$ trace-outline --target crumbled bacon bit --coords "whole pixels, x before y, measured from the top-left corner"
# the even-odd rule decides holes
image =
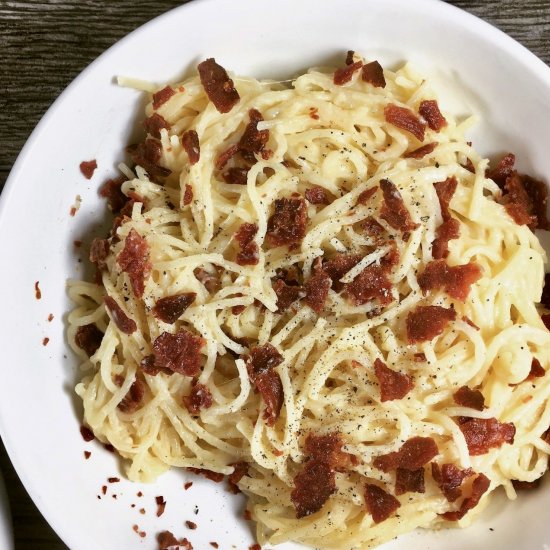
[[[141,298],[144,292],[145,280],[149,275],[153,266],[149,260],[149,247],[146,240],[132,227],[126,238],[124,247],[117,257],[117,262],[123,271],[128,274],[132,287],[134,293],[137,298]]]
[[[240,265],[257,265],[259,262],[259,245],[253,240],[258,230],[258,225],[244,222],[238,229],[234,236],[235,240],[239,243],[240,249],[236,257],[236,262]]]
[[[474,409],[475,410],[482,411],[486,408],[485,406],[484,397],[481,391],[472,389],[467,386],[463,386],[453,393],[453,398],[456,403],[461,406]]]
[[[250,511],[247,509],[246,508],[243,514],[243,518],[247,521],[251,521],[252,520],[252,516]]]
[[[219,548],[219,544],[216,542],[209,542],[210,546],[212,546],[212,547],[217,549]]]
[[[115,451],[115,449],[113,445],[109,443],[103,445],[104,449],[108,451],[109,452],[114,453]]]
[[[141,380],[136,378],[125,397],[121,401],[118,405],[118,407],[122,412],[127,413],[131,413],[137,410],[140,406],[144,396],[145,392],[146,384]]]
[[[482,273],[480,266],[472,262],[462,265],[452,266],[448,266],[444,259],[432,261],[428,264],[423,272],[418,278],[418,282],[424,294],[431,290],[443,288],[452,298],[465,302],[468,296],[471,285],[475,283],[481,277]]]
[[[540,316],[543,323],[548,330],[550,330],[550,314],[544,314]]]
[[[462,494],[460,487],[464,479],[465,479],[475,474],[475,472],[470,468],[462,470],[452,463],[448,463],[444,464],[440,467],[437,463],[433,462],[431,466],[432,468],[432,477],[439,487],[448,501],[453,502],[457,500]]]
[[[81,172],[84,176],[86,179],[90,180],[92,177],[97,167],[97,163],[95,159],[94,159],[90,161],[84,161],[80,163],[79,167]]]
[[[173,371],[167,368],[162,367],[155,364],[155,358],[154,353],[143,358],[140,363],[140,367],[144,373],[151,376],[155,376],[162,373],[169,375],[169,376],[173,374]]]
[[[307,222],[307,205],[303,198],[292,198],[276,199],[274,212],[268,221],[266,236],[272,246],[293,245],[299,244],[305,235]]]
[[[245,462],[239,462],[231,465],[234,467],[234,471],[228,477],[228,481],[229,491],[235,494],[241,492],[238,486],[238,482],[246,475],[248,475],[248,464]]]
[[[260,545],[257,542],[256,544],[249,546],[249,549],[247,550],[262,550]]]
[[[104,301],[107,308],[113,321],[120,331],[128,335],[132,334],[133,332],[137,330],[137,326],[134,320],[128,317],[117,302],[110,296],[105,296]]]
[[[375,374],[379,381],[380,386],[381,402],[384,402],[403,398],[414,386],[414,380],[408,375],[400,373],[388,368],[386,364],[377,358],[375,361],[374,366]]]
[[[422,352],[418,353],[414,353],[413,358],[414,362],[426,362],[427,360],[426,355]]]
[[[190,130],[185,132],[182,136],[182,145],[187,154],[189,159],[190,165],[196,164],[200,159],[200,147],[198,135],[195,130]]]
[[[223,169],[229,160],[239,152],[239,144],[234,144],[224,151],[218,155],[215,161],[215,167],[219,170]]]
[[[103,495],[106,495],[107,490],[107,486],[105,485],[104,484],[101,488],[101,491]]]
[[[183,401],[190,414],[194,415],[198,415],[201,409],[209,408],[213,405],[212,395],[207,386],[197,383],[192,387],[190,395],[183,397]]]
[[[419,113],[426,121],[431,129],[437,132],[439,132],[443,127],[447,126],[447,122],[440,110],[438,104],[437,100],[423,100],[420,104],[419,109]]]
[[[166,501],[165,501],[163,496],[156,496],[155,499],[157,506],[157,510],[156,514],[158,518],[159,517],[164,513],[166,505]]]
[[[383,69],[379,62],[375,60],[371,62],[364,65],[362,69],[362,80],[370,84],[375,87],[385,88],[386,82],[384,75]]]
[[[210,58],[198,64],[199,77],[207,95],[217,110],[221,113],[226,113],[230,111],[240,98],[232,80],[223,67],[216,63],[214,58]]]
[[[401,468],[396,468],[396,475],[395,494],[398,496],[408,492],[421,493],[425,492],[424,472],[424,468],[420,468],[416,470],[409,470]]]
[[[434,440],[430,437],[420,437],[416,436],[406,441],[398,451],[379,456],[375,458],[373,463],[376,468],[384,472],[388,472],[400,468],[408,470],[417,470],[421,468],[439,454],[438,448]]]
[[[436,230],[436,237],[432,244],[432,254],[435,259],[443,259],[447,257],[449,253],[448,244],[449,240],[457,239],[460,235],[460,224],[458,220],[453,218],[450,218],[443,222]]]
[[[189,467],[185,469],[197,475],[201,475],[212,481],[217,483],[221,482],[224,478],[224,474],[216,472],[211,471],[206,469],[202,469],[198,468]]]
[[[221,282],[218,276],[210,273],[202,268],[196,268],[193,272],[195,277],[205,286],[206,290],[210,293],[216,293],[221,286]]]
[[[329,276],[332,282],[332,287],[337,291],[341,289],[344,284],[339,282],[343,276],[359,263],[361,256],[354,254],[344,254],[340,253],[329,260],[323,263],[323,269]]]
[[[385,120],[391,124],[408,132],[415,136],[420,142],[424,141],[426,125],[418,118],[414,112],[407,108],[398,106],[394,104],[388,104],[384,109]]]
[[[87,461],[91,456],[91,452],[89,451],[84,451],[84,456]]]
[[[106,198],[109,209],[115,214],[119,212],[127,202],[127,196],[122,192],[121,188],[122,184],[128,180],[125,176],[121,176],[115,179],[110,179],[105,182],[100,189],[99,193],[102,197]]]
[[[527,481],[516,480],[512,480],[513,487],[516,491],[535,490],[540,486],[542,477],[531,482]]]
[[[393,299],[391,291],[392,285],[386,269],[380,265],[370,265],[363,270],[353,281],[344,285],[343,295],[349,299],[356,306],[362,305],[376,299],[382,306],[390,303]]]
[[[169,123],[160,115],[157,113],[153,113],[152,115],[144,120],[143,125],[147,133],[152,136],[158,139],[161,137],[160,130],[163,129],[169,130],[171,127]]]
[[[187,519],[185,523],[188,528],[192,530],[196,530],[197,529],[197,525],[196,523],[189,520],[188,521]]]
[[[95,353],[100,346],[104,334],[99,330],[95,324],[89,324],[78,327],[75,336],[75,344],[81,349],[90,357]]]
[[[176,92],[171,86],[167,85],[165,87],[153,94],[153,109],[156,110],[162,105],[168,101]]]
[[[550,274],[548,273],[546,274],[545,274],[542,294],[540,303],[545,306],[546,309],[550,309]]]
[[[334,73],[333,79],[334,85],[344,85],[352,79],[354,73],[360,69],[363,65],[362,61],[358,61],[351,64],[341,68],[336,69]]]
[[[189,542],[187,538],[183,538],[178,541],[174,535],[169,531],[162,531],[157,537],[158,545],[158,550],[175,550],[175,548],[182,550],[193,550],[193,545]]]
[[[375,186],[365,190],[358,195],[356,201],[357,204],[368,205],[368,204],[370,200],[378,190],[378,186]]]
[[[463,321],[476,330],[479,331],[480,329],[473,321],[466,316],[463,316],[462,319]]]
[[[419,224],[413,222],[409,212],[406,207],[400,192],[396,186],[389,180],[383,178],[380,182],[380,186],[383,192],[384,202],[380,212],[380,217],[386,221],[391,227],[402,232],[409,232],[414,230],[419,227]]]
[[[330,202],[329,198],[328,198],[326,190],[322,187],[318,186],[314,186],[314,187],[306,189],[305,193],[305,197],[307,201],[314,205],[325,204],[329,204]]]
[[[166,323],[172,324],[176,322],[186,310],[196,299],[196,293],[190,292],[186,292],[162,298],[158,300],[152,310],[153,315],[158,319]]]
[[[514,170],[515,161],[516,159],[514,153],[508,153],[500,160],[495,168],[486,172],[486,177],[492,179],[502,189],[504,189],[504,186],[507,179],[512,173]]]
[[[516,431],[516,429],[513,423],[501,423],[495,418],[484,419],[478,418],[461,417],[459,420],[459,427],[463,434],[465,439],[471,456],[475,456],[485,454],[492,448],[499,448],[505,443],[513,444]]]
[[[34,285],[35,293],[35,298],[38,300],[40,300],[42,296],[41,291],[39,287],[39,281],[36,281]]]
[[[269,129],[261,130],[261,131],[257,129],[258,122],[263,121],[263,117],[259,111],[255,109],[250,109],[249,113],[250,121],[246,127],[244,132],[239,142],[239,149],[248,153],[261,153],[263,150],[269,139]]]
[[[140,166],[145,169],[150,176],[168,177],[171,173],[171,170],[160,165],[159,163],[162,157],[162,145],[157,139],[151,138],[147,138],[145,142],[130,146],[126,149],[135,164]]]
[[[348,50],[346,56],[345,64],[347,65],[351,65],[354,63],[354,59],[355,51],[351,50]]]
[[[321,314],[324,308],[332,282],[330,277],[326,271],[322,267],[321,258],[317,258],[313,267],[313,274],[305,284],[306,298],[306,304],[318,314]]]
[[[222,175],[226,183],[230,184],[239,185],[246,185],[247,183],[248,169],[240,167],[231,167]]]
[[[184,485],[184,490],[188,491],[187,490],[193,485],[193,482],[186,482]]]
[[[401,505],[397,499],[376,485],[372,484],[366,484],[364,494],[366,506],[375,523],[379,523],[385,520],[393,514]]]
[[[155,366],[161,367],[169,369],[173,372],[188,376],[194,376],[198,374],[200,370],[200,351],[205,343],[204,339],[182,328],[175,334],[164,332],[156,338],[153,344],[153,348],[155,359]]]
[[[477,475],[472,485],[472,492],[470,497],[464,499],[458,511],[447,512],[440,515],[445,519],[449,521],[457,521],[463,518],[469,510],[473,509],[479,502],[484,493],[489,489],[490,481],[483,473]]]
[[[309,110],[309,115],[312,119],[317,120],[319,120],[318,108],[316,107],[310,107]]]
[[[526,381],[530,381],[535,379],[536,378],[545,376],[546,372],[544,368],[542,366],[539,360],[535,358],[533,358],[529,375],[526,379]]]
[[[456,319],[456,310],[450,309],[439,306],[419,306],[413,311],[409,313],[406,320],[407,336],[408,342],[412,344],[419,342],[431,340],[443,332],[448,323]]]
[[[287,285],[283,279],[278,279],[271,285],[277,297],[277,313],[284,313],[295,302],[305,297],[307,293],[301,286]]]
[[[85,426],[80,426],[80,431],[81,435],[84,440],[84,441],[89,442],[95,439],[95,437],[91,429]]]
[[[103,270],[106,266],[106,259],[110,252],[110,244],[108,239],[104,239],[94,238],[91,244],[90,249],[89,258],[91,262],[96,264],[99,270]]]
[[[110,477],[106,480],[110,483],[116,483],[120,482],[120,478],[116,477]]]
[[[279,374],[273,369],[283,362],[283,357],[274,346],[268,343],[260,346],[257,346],[250,351],[250,355],[246,365],[250,379],[262,396],[265,403],[265,407],[264,418],[268,426],[273,426],[279,416],[283,401],[283,389]]]
[[[404,155],[405,158],[421,159],[425,156],[433,152],[439,143],[433,142],[420,147],[406,153]]]
[[[193,190],[191,185],[187,184],[186,183],[183,198],[183,205],[185,206],[190,205],[193,199]]]

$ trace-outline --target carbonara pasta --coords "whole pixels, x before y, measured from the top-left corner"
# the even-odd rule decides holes
[[[111,443],[126,461],[130,480],[151,481],[171,467],[194,468],[226,475],[246,494],[260,544],[292,540],[320,548],[370,548],[416,528],[465,527],[481,512],[499,486],[514,500],[518,482],[534,482],[546,472],[550,446],[544,435],[550,424],[550,336],[537,309],[543,287],[545,254],[531,228],[538,222],[529,181],[514,170],[510,154],[492,171],[464,136],[475,120],[457,121],[440,109],[433,88],[409,63],[393,73],[350,53],[345,66],[336,70],[311,69],[288,84],[229,76],[212,58],[199,65],[199,75],[155,92],[146,108],[147,140],[129,149],[136,167],[120,166],[124,176],[102,188],[117,216],[110,237],[94,241],[90,254],[99,271],[96,282],[70,281],[69,292],[76,305],[69,317],[69,340],[86,371],[76,390],[84,404],[84,420],[100,440]]]

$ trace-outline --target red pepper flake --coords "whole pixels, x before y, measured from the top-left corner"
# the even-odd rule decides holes
[[[353,75],[356,71],[360,70],[363,65],[362,61],[358,61],[351,64],[341,68],[336,69],[334,73],[333,80],[334,84],[341,86],[352,80]]]
[[[91,429],[85,426],[80,426],[80,431],[81,435],[84,440],[84,441],[89,442],[95,439],[95,437]]]
[[[147,133],[152,136],[158,139],[161,137],[160,130],[163,129],[169,130],[171,127],[169,123],[160,115],[157,113],[153,113],[150,117],[146,118],[143,125]]]
[[[380,523],[392,515],[401,505],[399,501],[395,497],[376,485],[372,484],[366,484],[364,493],[366,506],[375,523]]]
[[[38,300],[40,300],[42,296],[41,291],[39,287],[39,281],[36,281],[34,285],[35,293],[35,298]]]
[[[197,528],[197,524],[189,520],[188,519],[185,523],[188,528],[192,530],[198,529]]]
[[[426,121],[431,129],[437,132],[439,132],[443,127],[447,126],[447,121],[443,116],[439,108],[437,100],[423,100],[420,104],[419,109],[419,113]]]
[[[483,395],[481,391],[472,389],[467,386],[463,386],[453,393],[453,398],[456,403],[461,406],[474,409],[475,410],[482,411],[486,408]]]
[[[413,471],[421,468],[439,454],[439,450],[433,438],[429,437],[420,437],[416,436],[406,441],[398,451],[392,452],[376,457],[373,463],[376,468],[385,472],[389,472],[401,468]]]
[[[407,108],[392,104],[388,104],[384,109],[385,120],[389,123],[412,134],[420,141],[424,141],[426,124],[419,119],[414,112]]]
[[[207,95],[216,108],[221,113],[226,113],[230,111],[240,98],[232,80],[228,75],[225,69],[217,63],[214,58],[210,58],[198,64],[199,77]]]
[[[105,296],[104,301],[107,308],[113,321],[120,331],[128,335],[131,334],[137,330],[137,326],[134,320],[128,317],[116,301],[110,296]]]
[[[183,198],[183,205],[185,206],[191,204],[191,203],[193,199],[193,190],[191,185],[187,184],[186,183]]]
[[[44,337],[42,341],[42,345],[46,347],[50,340],[48,337]]]
[[[156,110],[162,105],[168,101],[176,92],[171,86],[167,85],[162,89],[153,94],[153,109]]]
[[[89,451],[84,451],[84,456],[87,461],[90,458],[91,454],[91,452]]]
[[[433,152],[439,143],[433,142],[435,143],[430,143],[408,152],[404,154],[405,159],[406,158],[421,159],[425,156]]]
[[[362,80],[370,84],[375,87],[385,88],[386,84],[386,81],[384,76],[383,69],[379,62],[375,60],[371,62],[364,65],[362,69]]]
[[[81,172],[84,176],[86,179],[90,180],[92,177],[97,167],[97,163],[95,159],[94,159],[90,161],[84,161],[80,163],[79,167]]]
[[[164,513],[166,505],[166,501],[165,501],[163,496],[156,496],[155,499],[157,506],[157,510],[156,514],[158,518],[159,517]]]
[[[176,322],[186,310],[196,299],[196,293],[188,292],[165,297],[158,300],[152,310],[153,315],[158,319],[166,323],[172,324]]]
[[[188,491],[187,490],[193,485],[193,482],[186,482],[184,485],[184,490]]]
[[[182,135],[182,144],[187,154],[189,159],[190,165],[196,164],[200,159],[200,147],[198,135],[195,130],[189,130]]]
[[[463,434],[465,439],[471,456],[476,456],[486,454],[492,448],[499,448],[505,443],[513,444],[516,431],[516,429],[513,423],[501,423],[495,418],[484,419],[480,418],[462,417],[458,419],[459,427]]]
[[[406,320],[407,334],[408,342],[412,344],[419,342],[431,340],[443,332],[448,323],[456,319],[456,310],[450,309],[439,306],[419,306],[413,311],[409,313]]]
[[[374,368],[376,376],[379,380],[380,386],[381,402],[391,401],[392,400],[401,399],[411,391],[414,386],[414,381],[409,375],[397,372],[388,368],[386,364],[377,358],[374,364]]]

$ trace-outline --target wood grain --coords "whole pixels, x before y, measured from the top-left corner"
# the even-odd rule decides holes
[[[90,0],[8,1],[0,0],[0,78],[4,87],[0,99],[0,192],[19,151],[35,125],[62,90],[95,58],[118,40],[145,22],[185,2],[174,0]],[[451,3],[480,17],[498,27],[519,41],[550,65],[550,0],[456,0]],[[19,481],[2,445],[0,443],[0,466],[7,485],[14,523],[15,548],[29,550],[58,550],[66,548],[41,516]]]

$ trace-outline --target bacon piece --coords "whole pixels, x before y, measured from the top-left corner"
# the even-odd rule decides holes
[[[185,132],[182,136],[182,145],[185,150],[187,154],[189,159],[190,165],[196,164],[200,159],[200,147],[198,135],[195,130],[190,130]]]
[[[246,185],[247,183],[248,169],[240,167],[231,167],[222,175],[226,183],[230,184],[241,185]]]
[[[436,237],[432,244],[432,254],[435,259],[443,259],[447,257],[449,253],[448,247],[448,243],[450,240],[457,239],[460,235],[460,224],[458,220],[453,218],[450,218],[442,223],[436,230]]]
[[[348,272],[360,262],[362,256],[355,254],[345,254],[339,253],[331,259],[323,263],[323,269],[329,276],[332,282],[332,288],[338,291],[343,287],[343,283],[340,283],[340,279]]]
[[[156,110],[162,105],[168,101],[176,92],[171,86],[167,85],[165,87],[153,94],[153,109]]]
[[[81,436],[82,436],[85,442],[89,442],[95,439],[95,437],[93,433],[89,428],[85,426],[81,426],[80,429]]]
[[[378,187],[376,186],[365,190],[358,195],[356,201],[357,204],[367,205],[378,189]]]
[[[261,153],[264,149],[269,139],[269,130],[266,129],[259,131],[257,127],[258,122],[263,121],[263,117],[259,111],[255,109],[249,109],[249,115],[250,121],[246,127],[244,132],[239,142],[239,147],[240,151],[244,151],[250,153]]]
[[[351,50],[348,50],[346,56],[345,64],[348,65],[350,65],[354,63],[354,59],[355,51]]]
[[[384,76],[383,69],[379,62],[376,60],[366,64],[362,68],[362,80],[370,84],[375,87],[385,88],[386,84],[386,81]]]
[[[336,69],[334,73],[333,80],[334,84],[340,86],[345,84],[351,80],[354,73],[360,69],[363,65],[362,61],[358,61],[351,64],[341,68]]]
[[[235,88],[232,80],[223,67],[216,63],[214,58],[210,58],[198,64],[199,77],[207,95],[218,111],[223,114],[229,112],[239,100],[240,96]]]
[[[380,217],[386,221],[391,227],[404,233],[412,231],[419,227],[419,224],[413,222],[409,212],[406,207],[400,192],[397,188],[390,180],[382,179],[380,182],[380,186],[383,192],[384,202],[380,212]]]
[[[516,431],[516,429],[513,423],[501,423],[495,418],[484,419],[480,418],[462,417],[458,419],[459,427],[463,434],[465,439],[471,456],[475,456],[485,454],[492,448],[499,448],[505,443],[513,444]]]
[[[363,270],[353,281],[344,285],[343,295],[346,297],[356,306],[362,305],[376,299],[382,306],[390,303],[393,299],[391,292],[392,285],[386,269],[382,266],[378,265],[370,265]]]
[[[219,290],[221,286],[221,282],[218,276],[210,273],[202,268],[196,268],[193,272],[195,277],[205,286],[206,290],[210,293],[215,293]]]
[[[206,409],[211,407],[213,403],[212,395],[208,387],[197,382],[192,388],[189,396],[183,396],[183,402],[190,414],[195,415],[199,414],[201,409]]]
[[[253,240],[258,230],[258,226],[255,224],[247,223],[243,223],[235,234],[234,237],[240,246],[240,250],[237,254],[236,261],[239,265],[257,265],[259,262],[259,245]]]
[[[550,314],[543,314],[542,316],[541,314],[541,319],[547,329],[550,330]]]
[[[192,467],[187,467],[186,470],[193,473],[197,475],[201,475],[212,481],[216,483],[220,483],[224,478],[224,474],[205,469],[196,468]]]
[[[384,115],[387,122],[412,134],[420,141],[424,141],[426,124],[419,119],[414,112],[407,108],[398,106],[394,104],[388,104],[384,109]]]
[[[116,301],[110,296],[105,296],[104,299],[105,304],[115,325],[124,333],[128,335],[132,334],[133,332],[137,330],[137,326],[134,320],[128,317]]]
[[[544,368],[542,366],[539,360],[535,358],[533,358],[529,375],[526,379],[526,381],[530,381],[535,379],[536,378],[545,376],[546,372]]]
[[[426,267],[424,271],[418,278],[418,282],[425,295],[430,290],[442,288],[453,298],[465,302],[468,296],[471,285],[475,283],[481,277],[482,273],[480,266],[472,262],[462,265],[452,266],[448,266],[445,260],[440,259],[430,262]]]
[[[456,319],[456,310],[450,309],[439,306],[419,306],[413,311],[409,313],[406,320],[407,334],[408,343],[413,344],[419,342],[431,340],[443,332],[448,323]]]
[[[75,344],[81,349],[90,357],[95,354],[95,353],[101,344],[104,333],[99,330],[95,324],[89,324],[87,325],[79,326],[75,335]]]
[[[306,304],[318,314],[322,312],[332,283],[331,279],[327,272],[324,270],[321,262],[321,258],[317,258],[313,267],[313,274],[305,284],[306,296]]]
[[[315,186],[311,188],[305,190],[305,196],[306,200],[312,204],[316,205],[323,204],[330,204],[330,201],[328,197],[325,189],[319,186]]]
[[[541,483],[542,479],[543,478],[539,478],[534,481],[530,482],[529,481],[513,480],[512,481],[513,486],[516,491],[526,491],[538,489]]]
[[[215,163],[215,167],[219,170],[223,169],[229,160],[239,152],[239,144],[234,144],[224,151],[217,156]]]
[[[128,392],[118,405],[118,407],[122,412],[127,413],[131,413],[135,411],[139,408],[144,397],[145,393],[146,384],[141,380],[136,378],[136,379],[130,387]]]
[[[144,292],[145,280],[149,275],[152,269],[152,265],[149,260],[149,247],[146,240],[132,227],[126,238],[124,247],[117,257],[117,261],[123,272],[126,272],[129,276],[133,291],[137,298],[141,298]]]
[[[283,313],[295,302],[305,297],[307,292],[300,286],[295,286],[287,285],[282,279],[278,279],[273,283],[272,287],[277,296],[277,313]]]
[[[420,468],[417,470],[410,470],[399,468],[397,468],[396,475],[395,494],[398,496],[408,492],[421,493],[425,493],[424,472],[424,468]]]
[[[375,523],[379,523],[385,520],[393,514],[401,505],[398,499],[388,493],[376,485],[372,484],[366,484],[364,496],[367,509],[371,515]]]
[[[486,177],[492,179],[502,189],[504,189],[504,186],[507,179],[513,172],[516,158],[513,153],[508,153],[500,160],[495,168],[486,172]]]
[[[118,213],[126,203],[127,199],[126,195],[122,192],[121,187],[124,182],[128,180],[126,177],[122,176],[115,179],[109,179],[104,183],[99,192],[100,196],[106,198],[108,206],[113,213]]]
[[[283,357],[275,347],[268,343],[252,349],[246,365],[250,379],[262,396],[266,406],[265,407],[264,418],[268,426],[273,426],[279,416],[283,401],[283,389],[279,374],[273,369],[283,362]]]
[[[160,336],[156,338],[153,344],[153,348],[155,359],[155,366],[166,368],[173,372],[188,376],[196,376],[200,371],[200,349],[205,345],[205,340],[199,336],[195,335],[184,329],[183,329],[174,334],[163,332]]]
[[[106,267],[106,259],[110,252],[110,245],[108,239],[103,239],[95,238],[92,242],[90,249],[89,259],[93,263],[95,263],[100,271]]]
[[[475,410],[482,411],[486,408],[483,394],[478,390],[473,390],[467,386],[463,386],[453,393],[453,399],[458,405],[474,409]]]
[[[357,465],[356,457],[341,450],[344,444],[340,432],[332,432],[326,434],[320,435],[309,433],[304,444],[304,454],[310,459],[325,462],[337,471],[342,471],[348,469],[353,465]]]
[[[433,142],[420,147],[406,153],[404,155],[405,158],[421,159],[425,156],[433,152],[439,143]]]
[[[400,373],[388,368],[386,364],[377,358],[375,361],[374,366],[375,374],[379,381],[380,386],[381,402],[384,402],[403,398],[414,386],[414,380],[408,375]]]
[[[539,229],[550,230],[550,222],[547,217],[548,189],[544,183],[529,176],[525,175],[521,175],[514,172],[507,179],[505,185],[505,194],[501,200],[510,216],[520,225],[526,224],[533,230],[537,228]]]
[[[163,129],[169,130],[171,127],[169,123],[160,115],[157,113],[153,113],[152,115],[144,120],[143,125],[147,133],[153,137],[159,139],[161,138],[160,130]]]
[[[92,177],[97,167],[97,161],[94,159],[90,161],[84,161],[80,163],[79,167],[82,174],[83,174],[86,179],[90,180]]]
[[[384,244],[384,240],[383,236],[385,231],[383,226],[377,221],[371,217],[367,217],[361,226],[362,230],[378,244]]]
[[[470,468],[464,469],[463,470],[451,463],[444,464],[440,467],[437,463],[433,462],[431,466],[432,468],[432,477],[439,487],[448,501],[453,502],[457,500],[462,494],[460,487],[465,478],[468,478],[476,473]]]
[[[151,138],[147,138],[144,143],[128,146],[127,151],[135,164],[140,166],[145,169],[150,176],[155,176],[166,177],[171,174],[171,170],[162,166],[159,164],[162,157],[162,148],[161,144],[157,139]]]
[[[271,245],[275,247],[285,245],[293,246],[299,244],[305,235],[307,222],[307,206],[304,198],[286,198],[275,200],[275,207],[274,212],[268,221],[266,237]]]
[[[489,489],[490,481],[484,474],[478,474],[472,485],[472,492],[470,497],[464,499],[458,511],[447,512],[440,515],[445,519],[449,521],[457,521],[463,518],[469,510],[473,509],[479,502],[484,493]]]
[[[248,475],[248,463],[242,461],[237,463],[231,464],[234,468],[234,471],[228,477],[228,484],[230,492],[236,494],[241,492],[238,486],[238,482],[246,475]]]
[[[449,209],[450,202],[456,190],[458,183],[457,179],[453,176],[454,177],[447,178],[446,180],[434,183],[434,187],[439,200],[440,207],[443,219],[445,221],[451,218],[451,215]]]
[[[447,122],[440,110],[438,104],[437,100],[423,100],[420,104],[419,109],[419,113],[426,121],[431,129],[437,132],[439,132],[443,127],[447,126]]]
[[[183,205],[185,206],[191,204],[191,203],[193,199],[193,190],[191,185],[187,184],[186,183],[183,198]]]
[[[154,353],[143,358],[140,363],[140,366],[143,372],[151,376],[155,376],[161,373],[171,376],[174,372],[170,369],[155,365],[155,358]]]
[[[158,319],[166,323],[172,324],[176,322],[190,305],[196,300],[196,293],[188,292],[165,297],[158,300],[152,310],[153,315]]]
[[[398,451],[392,452],[375,458],[373,463],[376,468],[386,473],[399,468],[410,470],[417,470],[421,468],[439,454],[438,448],[434,440],[430,437],[420,437],[416,436],[406,441]]]
[[[545,274],[545,275],[542,294],[540,303],[547,309],[550,309],[550,275],[549,273]]]

